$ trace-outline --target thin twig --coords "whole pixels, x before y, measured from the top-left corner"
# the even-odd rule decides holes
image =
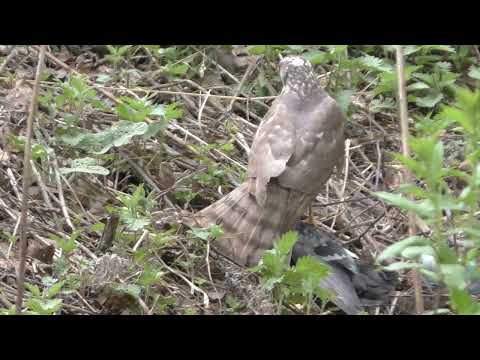
[[[401,46],[397,44],[396,49],[398,84],[398,94],[399,110],[401,130],[402,152],[405,157],[410,157],[410,150],[408,142],[408,136],[409,132],[408,127],[408,112],[407,103],[405,82],[404,61],[403,50]],[[422,295],[422,282],[418,269],[412,269],[412,277],[415,293],[415,305],[417,314],[423,314],[424,310],[424,303]],[[409,236],[413,236],[417,233],[415,217],[414,213],[410,212],[408,213],[409,225]],[[408,169],[404,166],[404,177],[405,183],[410,183],[412,180],[412,175]]]
[[[31,144],[33,128],[33,119],[36,112],[39,88],[39,83],[45,57],[46,44],[39,47],[40,49],[36,73],[36,81],[34,85],[27,121],[27,129],[24,153],[24,161],[22,195],[22,199],[20,221],[20,261],[18,270],[17,281],[16,313],[20,314],[22,309],[24,292],[25,271],[27,248],[27,230],[28,200],[28,196],[31,177],[31,168],[30,164],[31,156]]]
[[[57,159],[55,154],[52,150],[52,152],[50,155],[52,159],[52,162],[54,170],[55,177],[57,185],[58,194],[58,198],[60,202],[60,206],[63,214],[65,218],[67,225],[72,229],[70,230],[75,230],[75,228],[70,218],[66,204],[64,196],[60,171]]]
[[[209,299],[207,293],[198,287],[197,286],[178,271],[172,268],[165,263],[161,258],[162,257],[158,257],[158,259],[167,270],[168,270],[179,277],[183,280],[190,286],[192,294],[195,291],[202,293],[203,297],[203,303],[208,309],[209,303]]]
[[[30,162],[31,164],[32,171],[39,185],[45,202],[48,208],[53,208],[53,206],[50,200],[47,189],[40,174],[36,168],[36,167],[33,160]]]
[[[204,109],[210,95],[211,90],[208,90],[206,94],[202,104],[200,106],[197,119],[200,128],[202,131],[202,124],[201,120],[203,112]]]
[[[133,252],[136,252],[139,247],[142,243],[147,237],[149,233],[149,231],[148,230],[144,230],[141,236],[138,241],[137,241],[132,249]]]
[[[228,111],[231,111],[238,95],[240,93],[243,86],[245,82],[252,72],[256,66],[256,62],[254,62],[249,65],[243,77],[238,85],[236,90],[234,94],[234,97],[227,108]]]
[[[12,187],[17,197],[21,202],[23,197],[22,195],[21,197],[20,191],[19,193],[17,182],[13,173],[11,169],[9,168],[7,168],[6,172]]]

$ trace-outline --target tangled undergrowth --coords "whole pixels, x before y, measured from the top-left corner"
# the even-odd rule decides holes
[[[39,94],[39,110],[35,119],[30,186],[29,240],[25,311],[34,314],[258,314],[303,313],[303,309],[290,304],[278,304],[259,284],[259,275],[241,268],[215,252],[215,240],[222,231],[218,226],[202,229],[185,226],[192,214],[222,197],[243,181],[251,142],[260,121],[281,88],[277,68],[279,54],[304,54],[315,66],[319,79],[348,115],[346,164],[343,174],[332,178],[312,206],[316,225],[336,232],[348,249],[373,262],[389,246],[408,236],[406,213],[382,201],[375,193],[395,191],[402,182],[399,159],[390,154],[400,150],[399,124],[397,118],[395,65],[393,46],[129,46],[49,46]],[[16,293],[15,270],[17,259],[25,128],[39,46],[0,46],[0,233],[0,303],[4,313],[11,313]],[[431,46],[405,46],[408,99],[412,134],[422,134],[429,119],[434,119],[445,105],[454,104],[458,86],[474,87],[480,79],[480,54],[476,46]],[[413,288],[404,272],[403,280],[387,306],[367,310],[376,314],[413,314]],[[444,146],[445,163],[452,167],[464,165],[465,140],[458,131],[445,131],[437,134]],[[440,307],[449,297],[426,285],[423,294],[427,310]],[[453,179],[448,185],[453,190],[462,189],[465,185]],[[419,221],[422,233],[429,233],[429,225]],[[321,306],[309,313],[331,313]]]

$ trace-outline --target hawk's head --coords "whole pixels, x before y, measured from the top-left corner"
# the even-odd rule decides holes
[[[303,93],[304,95],[319,86],[318,82],[313,71],[313,68],[310,62],[303,58],[298,56],[290,56],[283,58],[280,62],[280,77],[284,87],[287,91],[292,90],[298,93]]]

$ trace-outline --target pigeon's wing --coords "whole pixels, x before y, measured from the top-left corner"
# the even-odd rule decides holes
[[[320,283],[321,287],[331,291],[335,297],[331,301],[348,315],[355,315],[363,310],[362,303],[357,294],[350,278],[342,267],[330,264],[330,273],[326,278],[321,280]]]
[[[350,275],[358,273],[358,269],[355,260],[350,256],[337,239],[328,233],[317,228],[313,225],[301,222],[297,222],[294,227],[294,230],[298,231],[300,236],[293,250],[293,257],[308,256],[306,255],[314,256],[323,262],[343,268]]]
[[[266,200],[266,187],[271,178],[277,177],[284,172],[287,163],[295,150],[295,115],[284,102],[284,98],[281,96],[275,100],[258,129],[251,148],[248,167],[248,176],[252,182],[251,192],[256,198],[258,203],[263,206]]]

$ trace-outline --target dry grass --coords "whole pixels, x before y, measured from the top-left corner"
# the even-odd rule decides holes
[[[275,74],[274,66],[262,58],[249,58],[246,63],[233,65],[227,71],[225,61],[208,46],[189,55],[190,64],[204,64],[204,75],[178,79],[158,75],[159,65],[146,50],[140,51],[121,68],[137,70],[128,82],[123,75],[107,87],[94,85],[104,102],[112,107],[118,97],[151,95],[153,100],[160,103],[179,102],[185,112],[181,119],[171,121],[162,138],[134,144],[112,151],[118,156],[108,164],[111,174],[107,176],[59,176],[58,168],[67,165],[71,155],[66,149],[53,142],[55,123],[46,120],[45,109],[40,109],[44,116],[36,118],[35,142],[50,144],[55,151],[46,161],[36,162],[30,188],[29,239],[29,258],[26,281],[39,285],[42,277],[52,273],[54,263],[62,254],[51,238],[53,234],[67,239],[73,228],[83,229],[77,240],[78,246],[69,257],[70,273],[78,276],[82,284],[78,291],[65,295],[62,313],[84,314],[111,313],[126,313],[124,301],[106,293],[100,285],[99,273],[120,283],[128,284],[136,281],[144,270],[132,261],[133,251],[151,246],[154,235],[148,232],[131,233],[132,240],[115,243],[113,250],[124,263],[113,270],[104,264],[109,261],[96,247],[103,233],[90,227],[107,218],[106,205],[119,205],[117,195],[130,192],[128,185],[142,183],[155,194],[156,205],[152,216],[157,230],[172,228],[177,229],[170,242],[159,250],[153,258],[165,274],[151,288],[164,299],[173,298],[172,304],[164,307],[164,313],[182,314],[193,309],[200,314],[253,313],[275,313],[279,310],[259,290],[255,278],[209,249],[187,237],[183,226],[178,226],[185,217],[214,201],[232,189],[243,174],[247,161],[249,148],[257,126],[279,88],[279,82],[269,79],[269,74]],[[398,169],[389,162],[387,151],[398,151],[400,144],[398,124],[394,113],[371,112],[370,107],[371,94],[360,89],[352,98],[355,108],[347,128],[348,146],[344,171],[331,179],[313,205],[316,225],[335,231],[350,249],[364,258],[374,259],[386,246],[405,237],[407,220],[397,209],[388,207],[373,196],[375,191],[396,188],[399,180]],[[0,182],[0,301],[7,307],[15,302],[15,272],[17,245],[9,245],[8,236],[17,235],[20,212],[23,163],[21,153],[7,141],[8,135],[25,135],[26,106],[37,56],[33,48],[17,48],[0,76]],[[108,63],[92,65],[91,59],[100,60],[96,54],[86,53],[76,56],[64,51],[47,55],[47,68],[57,77],[75,70],[92,78],[100,73],[118,74]],[[191,181],[195,174],[205,171],[205,167],[199,162],[198,145],[224,142],[232,141],[235,147],[230,155],[218,150],[209,151],[207,157],[229,170],[228,178],[220,188],[204,188],[196,181]],[[405,284],[405,288],[397,293],[388,307],[373,311],[384,313],[412,312],[412,290]],[[85,126],[92,131],[99,131],[118,119],[115,114],[93,110],[84,114]],[[187,206],[172,195],[183,188],[196,190],[200,195]],[[255,97],[249,89],[262,75],[271,96]],[[142,292],[138,312],[147,314],[156,312],[153,299]],[[41,81],[42,92],[59,86],[54,81]],[[236,309],[232,302],[240,304]]]

